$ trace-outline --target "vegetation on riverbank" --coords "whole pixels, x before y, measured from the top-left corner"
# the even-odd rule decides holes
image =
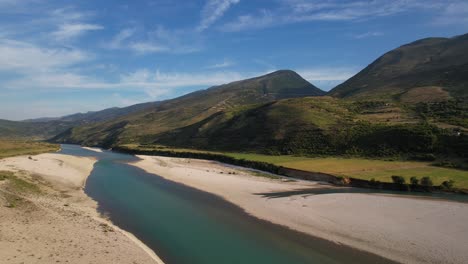
[[[310,157],[287,155],[268,155],[248,153],[218,152],[184,149],[171,148],[155,145],[145,145],[130,144],[119,146],[116,150],[130,153],[162,155],[166,156],[203,158],[210,159],[242,166],[246,166],[265,170],[269,172],[277,173],[280,167],[337,176],[337,178],[352,178],[375,182],[392,183],[392,176],[400,176],[404,178],[406,183],[410,183],[412,176],[421,179],[429,176],[435,187],[441,185],[445,182],[452,180],[454,183],[452,187],[460,189],[468,189],[468,170],[464,170],[452,168],[446,168],[435,166],[435,163],[426,161],[417,161],[370,159],[351,157]]]
[[[43,153],[52,152],[57,152],[60,148],[59,144],[54,144],[43,142],[30,141],[14,140],[0,140],[0,159],[3,158],[16,156],[27,155],[35,155]]]

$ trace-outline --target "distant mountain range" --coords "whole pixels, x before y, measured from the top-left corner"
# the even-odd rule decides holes
[[[90,123],[94,123],[112,119],[117,117],[135,112],[144,110],[159,104],[159,102],[151,102],[147,103],[143,103],[121,108],[115,107],[106,109],[99,111],[92,111],[85,113],[78,113],[70,115],[60,117],[46,118],[42,118],[23,120],[23,122],[32,123],[36,123],[51,122],[51,121],[58,122],[71,122],[83,124]]]
[[[145,144],[157,144],[180,147],[276,153],[365,153],[371,155],[390,155],[400,152],[426,152],[441,151],[448,146],[441,143],[453,131],[468,131],[468,35],[451,38],[432,38],[420,40],[400,47],[385,54],[356,75],[333,89],[327,94],[305,80],[294,71],[282,70],[255,78],[212,87],[169,100],[135,105],[123,108],[115,108],[51,119],[39,119],[17,122],[0,120],[0,137],[16,136],[46,138],[54,142],[109,147],[130,143]]]

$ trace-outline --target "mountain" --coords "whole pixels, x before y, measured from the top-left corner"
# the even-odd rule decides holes
[[[151,102],[149,103],[144,103],[121,108],[116,107],[92,112],[74,114],[61,117],[51,118],[44,118],[30,119],[22,121],[18,121],[0,120],[0,138],[22,138],[42,140],[50,138],[67,130],[75,126],[100,122],[117,118],[121,116],[144,110],[148,108],[153,107],[159,104],[159,102]]]
[[[228,113],[233,114],[244,107],[271,102],[279,99],[309,96],[319,96],[325,93],[309,83],[296,73],[289,70],[281,70],[263,76],[212,87],[205,90],[195,92],[170,100],[164,101],[143,111],[139,111],[110,120],[91,124],[78,126],[68,130],[51,139],[56,142],[77,143],[91,145],[111,146],[116,144],[132,142],[150,142],[158,135],[162,133],[197,123],[217,113]]]
[[[117,117],[146,109],[154,106],[160,103],[158,102],[150,102],[148,103],[143,103],[121,108],[117,107],[114,107],[98,111],[91,111],[84,113],[78,113],[60,117],[52,118],[41,118],[24,120],[23,122],[33,122],[33,123],[57,121],[66,122],[77,122],[82,124],[87,123],[92,123],[99,122],[112,119]]]
[[[317,146],[326,144],[324,136],[338,126],[342,127],[351,122],[353,114],[341,100],[329,97],[305,97],[280,100],[244,108],[235,112],[227,111],[216,113],[198,122],[188,126],[162,133],[153,138],[153,144],[188,148],[237,151],[250,151],[274,153],[296,153],[302,151],[308,152],[303,147],[308,148],[313,145]]]
[[[451,98],[468,97],[468,34],[450,38],[425,38],[402,46],[383,55],[353,77],[331,90],[328,95],[340,98],[348,98],[362,100],[374,99],[381,100],[391,100],[411,103],[418,102],[424,102],[443,101]]]
[[[226,151],[248,151],[275,154],[336,154],[378,156],[404,156],[434,154],[468,156],[468,99],[467,95],[468,75],[468,35],[451,38],[432,38],[420,40],[400,47],[383,55],[355,76],[330,91],[328,96],[293,71],[284,70],[253,78],[221,85],[198,91],[170,100],[133,106],[120,109],[112,108],[97,112],[73,115],[53,120],[33,120],[37,127],[47,124],[74,124],[67,127],[62,126],[51,140],[58,143],[73,143],[93,146],[110,147],[127,144],[146,144]],[[25,126],[30,122],[22,122],[21,126]],[[0,121],[0,137],[2,131]]]
[[[62,132],[65,130],[70,128],[74,124],[57,121],[41,122],[23,122],[4,120],[0,120],[0,138],[19,138],[36,139],[38,140],[45,139]]]
[[[377,157],[399,156],[422,159],[432,157],[435,153],[445,157],[449,155],[468,156],[468,135],[438,128],[435,122],[425,123],[420,115],[394,119],[385,114],[377,114],[371,113],[390,107],[385,103],[354,102],[326,96],[283,99],[259,105],[254,105],[233,111],[218,112],[196,123],[161,133],[138,143],[160,146],[200,149],[219,151],[251,152],[277,155],[281,154],[308,155],[359,155]]]

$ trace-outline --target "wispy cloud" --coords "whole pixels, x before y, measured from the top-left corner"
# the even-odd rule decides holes
[[[457,4],[453,8],[463,7],[460,0],[445,1],[439,0],[398,0],[390,1],[384,0],[362,1],[345,1],[331,0],[327,1],[309,0],[281,0],[279,7],[267,9],[260,9],[255,12],[238,16],[235,20],[225,23],[220,29],[223,31],[236,31],[249,30],[269,27],[277,25],[287,24],[311,21],[342,21],[365,20],[394,15],[410,11],[427,10],[437,11],[446,10],[452,5]],[[464,13],[458,12],[457,17],[462,18]]]
[[[241,0],[208,0],[205,5],[201,13],[201,20],[199,25],[196,30],[200,32],[205,30],[224,15],[225,12],[233,5],[238,4]]]
[[[105,47],[112,49],[130,50],[136,54],[141,55],[155,53],[168,53],[181,54],[197,52],[201,49],[199,43],[197,35],[192,32],[184,30],[169,30],[162,26],[157,26],[155,30],[151,31],[143,31],[136,28],[126,28],[117,33],[109,42],[104,44]]]
[[[0,40],[0,73],[5,72],[14,73],[14,77],[7,80],[0,80],[0,86],[10,90],[51,90],[76,89],[81,90],[86,89],[129,90],[133,91],[138,90],[146,92],[152,96],[164,94],[176,88],[191,86],[211,86],[241,79],[246,75],[237,72],[215,71],[194,73],[188,72],[172,72],[166,73],[159,71],[151,71],[145,68],[128,73],[121,74],[117,80],[102,79],[77,72],[77,67],[83,63],[88,63],[93,59],[91,55],[79,50],[71,49],[48,49],[28,43],[10,40]]]
[[[210,65],[204,68],[209,69],[217,69],[230,67],[236,64],[231,60],[227,59],[224,59],[223,62]]]
[[[79,23],[75,23],[73,24],[64,24],[59,26],[59,29],[51,34],[54,37],[58,40],[68,40],[82,35],[89,31],[93,31],[100,30],[104,29],[104,27],[100,25],[94,24]]]
[[[436,17],[433,22],[434,25],[443,26],[448,26],[453,25],[462,26],[468,29],[468,2],[464,1],[448,3]]]
[[[112,84],[115,85],[129,87],[138,87],[143,88],[144,91],[154,99],[162,95],[174,92],[174,89],[189,87],[198,87],[203,86],[207,87],[231,82],[246,78],[252,77],[256,75],[256,73],[251,73],[249,74],[232,71],[188,72],[163,72],[158,70],[154,71],[150,71],[149,69],[141,69],[131,73],[122,75],[118,84]]]
[[[136,29],[134,28],[125,28],[118,32],[111,40],[107,45],[106,43],[107,47],[108,47],[112,49],[120,49],[124,47],[124,42],[128,39],[135,33]]]
[[[65,7],[61,8],[55,9],[49,12],[48,16],[43,19],[52,19],[56,21],[66,22],[77,21],[81,21],[86,20],[94,16],[94,13],[92,12],[79,11],[72,7]]]
[[[164,52],[169,50],[167,47],[153,43],[147,42],[139,42],[135,43],[131,43],[129,46],[129,48],[139,54],[146,54],[151,53]]]
[[[23,74],[33,72],[49,72],[61,69],[89,60],[91,55],[83,51],[77,49],[59,48],[46,48],[25,42],[7,39],[0,39],[0,71],[16,71]]]
[[[384,35],[384,33],[379,31],[371,31],[367,32],[358,34],[353,34],[352,37],[356,39],[361,39],[373,37],[379,37]]]
[[[270,11],[263,9],[256,14],[249,14],[240,16],[234,21],[229,22],[223,25],[221,28],[224,31],[233,32],[237,31],[258,29],[265,28],[277,24],[281,24],[284,19]]]

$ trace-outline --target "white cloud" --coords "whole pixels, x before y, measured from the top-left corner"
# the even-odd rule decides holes
[[[163,52],[168,51],[168,48],[164,46],[155,44],[156,43],[144,42],[139,42],[135,43],[131,43],[129,46],[129,48],[139,54],[145,54],[152,53]]]
[[[73,8],[69,7],[64,7],[66,8],[61,8],[52,10],[48,15],[46,19],[58,21],[65,23],[75,21],[81,21],[86,20],[94,16],[94,13],[90,12],[87,12],[79,11]]]
[[[201,50],[199,42],[199,36],[198,36],[192,32],[183,30],[169,30],[161,26],[157,26],[155,30],[151,31],[143,31],[136,28],[127,28],[122,30],[112,38],[109,42],[104,44],[105,47],[112,49],[128,50],[140,55],[155,53],[166,53],[183,54],[196,52]]]
[[[468,27],[468,2],[464,1],[460,2],[448,3],[436,17],[433,22],[434,25],[445,26],[455,25],[459,26]]]
[[[30,43],[6,39],[0,39],[0,71],[17,71],[21,73],[52,71],[65,68],[69,66],[74,65],[88,60],[92,57],[85,52],[75,49],[58,49],[44,48]]]
[[[121,49],[123,46],[123,42],[130,38],[135,33],[136,29],[132,28],[125,28],[115,35],[112,39],[107,45],[109,48],[114,49]]]
[[[227,10],[232,6],[240,2],[240,0],[208,0],[203,9],[201,13],[202,18],[198,27],[197,26],[197,31],[203,31],[210,27],[212,24],[222,17]]]
[[[356,34],[352,35],[353,38],[358,39],[362,39],[372,37],[376,37],[383,36],[384,34],[384,33],[377,31],[371,31],[363,33],[359,34]]]
[[[234,20],[223,25],[220,30],[227,31],[236,31],[249,30],[269,27],[277,25],[311,21],[344,21],[373,19],[379,17],[389,16],[411,11],[425,11],[429,10],[434,11],[444,10],[445,6],[455,3],[461,3],[460,0],[453,0],[450,2],[439,0],[396,0],[390,1],[386,0],[360,1],[347,1],[331,0],[327,1],[311,0],[282,0],[280,6],[276,8],[267,10],[261,9],[256,12],[239,16]]]
[[[206,69],[217,69],[230,67],[236,64],[232,61],[228,59],[224,59],[223,62],[214,64],[212,65],[207,66]]]
[[[255,76],[255,74],[243,74],[236,72],[228,72],[224,71],[214,72],[203,72],[199,73],[185,72],[162,72],[158,70],[154,72],[152,72],[146,69],[142,69],[126,75],[122,75],[121,79],[118,85],[121,86],[152,88],[161,88],[165,89],[174,88],[180,88],[194,86],[207,86],[218,85],[246,78]]]
[[[104,27],[100,25],[94,24],[76,23],[74,24],[64,24],[60,26],[58,30],[52,33],[52,36],[56,38],[58,40],[66,40],[70,39],[75,38],[84,34],[89,31],[93,31],[100,30],[104,29]]]
[[[222,26],[222,30],[225,31],[232,32],[237,31],[241,31],[247,29],[251,30],[254,29],[259,29],[268,27],[278,23],[282,23],[281,21],[281,17],[277,17],[271,12],[267,10],[260,10],[259,14],[253,15],[249,14],[240,16],[234,21],[227,23]]]
[[[0,39],[0,73],[7,73],[8,79],[0,80],[0,87],[11,90],[20,89],[31,89],[35,90],[40,89],[61,87],[59,88],[76,87],[91,81],[89,77],[84,76],[74,73],[73,68],[83,63],[88,62],[93,59],[92,55],[78,49],[62,48],[46,48],[29,43],[20,41],[5,39]]]

